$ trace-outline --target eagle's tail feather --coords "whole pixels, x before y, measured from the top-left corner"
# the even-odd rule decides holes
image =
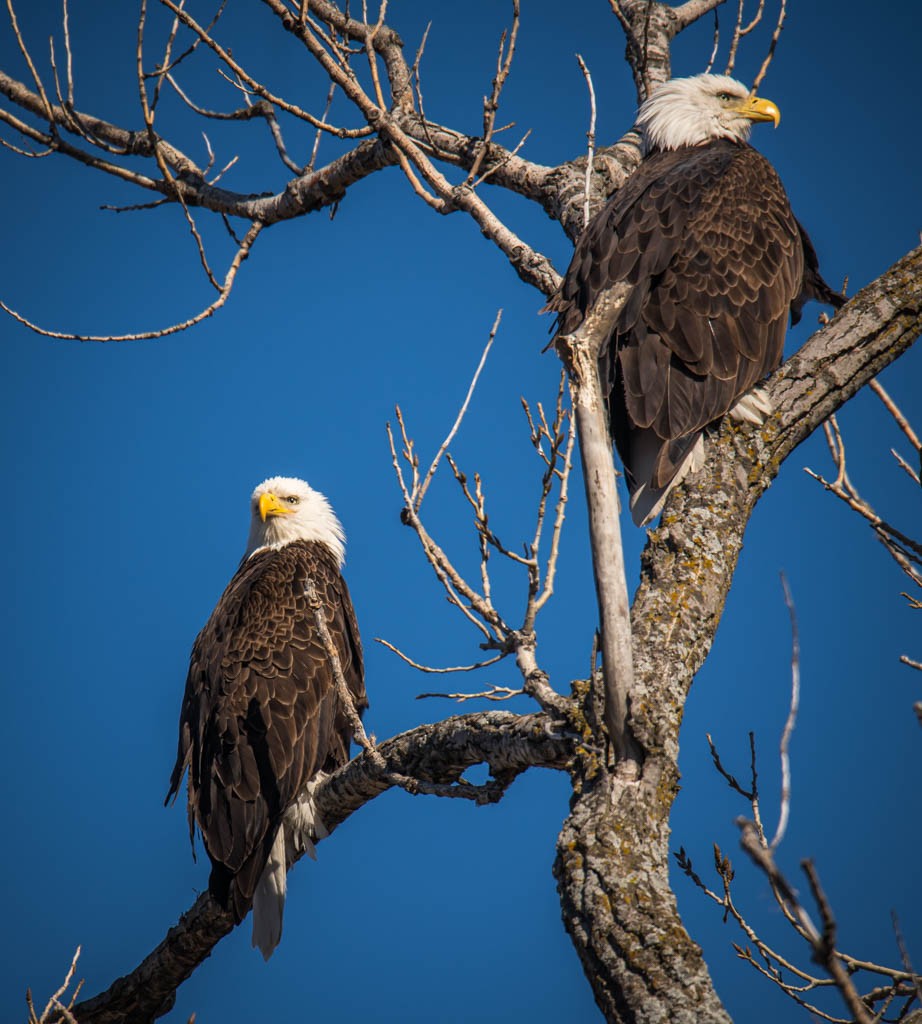
[[[284,908],[287,889],[287,863],[299,853],[305,853],[312,859],[316,859],[314,840],[325,838],[329,833],[318,814],[313,799],[313,792],[317,785],[328,776],[325,772],[319,772],[304,787],[299,798],[289,807],[278,830],[267,861],[254,893],[253,906],[252,945],[259,948],[264,958],[268,961],[281,939]]]
[[[631,493],[630,504],[633,521],[637,526],[645,526],[659,514],[670,491],[690,473],[700,469],[704,461],[703,437],[699,435],[677,466],[675,473],[663,488],[654,487],[652,481],[655,465],[664,443],[651,431],[638,432],[632,442],[631,455],[633,481],[629,480]]]
[[[264,959],[268,961],[280,941],[282,933],[283,915],[287,889],[285,826],[281,825],[278,830],[267,861],[254,893],[253,904],[252,945],[259,948]]]

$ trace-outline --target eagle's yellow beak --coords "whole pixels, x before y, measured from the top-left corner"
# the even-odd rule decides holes
[[[771,121],[776,129],[780,121],[780,109],[770,100],[763,99],[751,94],[743,104],[738,108],[741,115],[754,122],[766,122]]]
[[[271,493],[264,493],[260,496],[259,503],[259,510],[261,519],[264,523],[268,516],[272,516],[292,514],[294,509],[283,506],[277,497]]]

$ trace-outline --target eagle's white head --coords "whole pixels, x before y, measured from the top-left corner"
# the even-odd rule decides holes
[[[721,138],[742,142],[748,140],[752,123],[772,121],[777,128],[781,113],[774,103],[757,97],[739,81],[724,75],[701,74],[693,77],[673,79],[659,86],[639,108],[636,125],[642,136],[644,153],[676,149],[683,146],[695,146]]]
[[[324,495],[314,490],[304,481],[296,478],[272,477],[255,487],[250,499],[251,523],[245,558],[264,548],[277,549],[298,540],[319,542],[329,547],[341,568],[345,555],[345,536],[342,526]]]

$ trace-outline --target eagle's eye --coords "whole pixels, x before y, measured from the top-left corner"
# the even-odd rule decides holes
[[[717,94],[717,98],[722,102],[727,102],[731,101],[732,97],[727,92],[721,92]]]
[[[291,496],[287,496],[285,500],[291,505],[297,505],[300,501],[300,497],[293,495],[289,495]]]

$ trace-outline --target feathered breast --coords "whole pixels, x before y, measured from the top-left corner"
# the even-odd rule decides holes
[[[651,154],[587,227],[579,239],[566,277],[547,308],[558,313],[557,333],[575,331],[602,292],[624,281],[631,287],[613,333],[599,360],[603,387],[609,395],[612,434],[627,470],[631,474],[632,435],[640,430],[659,439],[660,448],[650,484],[665,488],[700,431],[730,410],[739,398],[780,363],[788,315],[797,313],[808,297],[841,304],[818,274],[815,253],[792,212],[782,184],[768,161],[748,145],[720,140],[704,145]]]

